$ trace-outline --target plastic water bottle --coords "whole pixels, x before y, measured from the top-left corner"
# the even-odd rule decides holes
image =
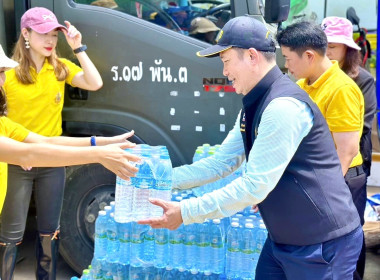
[[[180,227],[175,230],[169,231],[169,265],[173,267],[174,268],[180,268],[185,266],[184,261],[185,257],[184,238],[184,225],[181,225]],[[181,201],[183,197],[178,197],[177,196],[176,201]]]
[[[200,278],[203,280],[209,280],[220,279],[215,277],[215,275],[214,277],[210,271],[206,271],[202,274],[204,275]]]
[[[241,265],[242,277],[245,279],[254,279],[255,275],[255,270],[257,261],[255,258],[256,243],[254,231],[254,227],[252,223],[246,223],[242,233],[241,244],[240,246],[241,250],[241,259],[242,257]]]
[[[203,154],[203,148],[197,148],[193,157],[193,162],[194,162],[198,161],[204,157]]]
[[[205,142],[202,146],[203,150],[204,150],[205,156],[206,157],[209,150],[211,146],[210,144],[206,143]]]
[[[110,205],[106,205],[108,206],[105,206],[103,210],[106,212],[106,218],[109,219],[110,217],[110,215],[112,211],[112,207]]]
[[[195,197],[194,192],[193,194],[193,190],[186,190],[185,192],[187,193],[187,197],[190,198]]]
[[[129,274],[129,279],[138,280],[145,280],[145,276],[143,267],[141,266],[135,266],[131,264]]]
[[[102,264],[101,260],[99,260],[94,257],[92,260],[91,265],[91,275],[92,279],[103,279],[103,273]]]
[[[155,267],[155,269],[154,280],[162,280],[163,278],[164,272],[165,274],[166,269],[165,267],[163,268],[159,268]]]
[[[226,265],[226,271],[227,279],[231,279],[240,277],[239,267],[241,266],[239,265],[240,259],[240,252],[239,248],[240,232],[239,225],[237,222],[233,222],[230,227],[227,234],[227,242]]]
[[[264,224],[260,224],[259,228],[256,231],[256,248],[255,252],[256,254],[256,258],[254,259],[258,260],[258,259],[266,241],[268,232]]]
[[[108,218],[107,231],[107,261],[110,262],[115,262],[118,260],[119,244],[119,240],[117,230],[117,225],[114,219],[114,213],[111,213],[109,219]]]
[[[134,188],[131,180],[127,181],[117,176],[116,178],[116,182],[115,205],[115,220],[120,223],[126,223],[130,221],[131,221],[132,209],[132,202],[134,190]]]
[[[185,192],[183,192],[179,195],[183,198],[181,199],[187,199],[188,198],[188,194]]]
[[[113,280],[113,276],[115,275],[116,277],[117,273],[116,268],[117,263],[115,263],[107,262],[103,269],[103,280]]]
[[[143,225],[144,229],[144,244],[143,246],[144,258],[145,265],[152,266],[153,266],[153,264],[155,256],[155,244],[154,233],[154,229],[147,225]]]
[[[131,222],[127,223],[117,223],[117,227],[119,243],[119,263],[123,265],[129,266],[130,262],[130,258],[131,234]]]
[[[187,279],[192,280],[201,280],[201,279],[198,269],[191,269],[190,272],[189,278]]]
[[[197,248],[197,225],[195,224],[190,224],[185,226],[184,227],[184,246],[185,258],[186,262],[185,265],[188,270],[192,269],[196,267],[199,256]]]
[[[163,229],[155,229],[154,231],[155,249],[154,247],[155,253],[154,266],[157,268],[163,268],[167,266],[168,264],[169,239],[169,230],[167,229],[161,228]]]
[[[167,201],[171,201],[172,179],[172,166],[171,161],[169,155],[165,152],[161,152],[160,159],[155,169],[155,182],[156,182],[153,194],[153,197],[161,199]],[[152,209],[151,216],[162,216],[164,210],[160,207],[155,205],[151,205]]]
[[[210,233],[210,224],[208,220],[207,220],[203,223],[198,225],[198,238],[197,242],[198,250],[198,254],[199,258],[198,265],[199,270],[203,272],[204,271],[209,270],[210,254],[211,254],[210,249],[211,251],[210,244],[211,246]]]
[[[111,205],[111,212],[114,212],[115,210],[115,201],[111,201],[109,205],[110,207]]]
[[[131,247],[130,264],[129,279],[147,279],[145,274],[147,273],[147,266],[149,269],[149,265],[145,261],[144,247],[145,239],[145,233],[148,226],[137,224],[136,222],[132,222]]]
[[[142,219],[149,218],[150,214],[151,204],[148,199],[150,198],[151,191],[154,187],[153,168],[151,157],[148,151],[143,151],[142,156],[141,154],[142,162],[140,166],[139,165],[139,170],[136,176],[134,192],[133,191],[132,211],[134,216],[136,220]]]
[[[171,266],[167,266],[165,272],[164,272],[162,280],[177,280],[176,273],[174,272],[176,272]]]
[[[188,272],[184,267],[180,267],[178,270],[177,277],[178,275],[178,280],[187,280],[188,278]]]
[[[236,216],[235,217],[239,219],[239,223],[242,228],[242,225],[244,225],[244,221],[245,219],[243,215],[244,214],[238,213],[234,215]]]
[[[132,222],[131,246],[130,265],[130,267],[131,271],[133,267],[139,267],[143,265],[144,253],[143,249],[144,241],[144,225],[137,224],[136,222]]]
[[[218,275],[222,274],[224,272],[225,260],[225,259],[224,236],[222,228],[220,219],[214,219],[211,225],[210,226],[211,248],[211,252],[210,257],[211,255],[210,266],[210,270],[213,274]]]
[[[113,279],[122,280],[128,280],[129,278],[129,265],[125,265],[119,262],[120,263],[116,263],[116,275],[115,273]]]
[[[99,213],[95,223],[95,234],[94,257],[98,259],[103,259],[106,257],[107,251],[107,230],[106,232],[107,225],[107,221],[106,212],[104,211],[99,211]]]
[[[90,271],[88,269],[84,269],[83,272],[81,279],[82,280],[91,280],[90,275]]]

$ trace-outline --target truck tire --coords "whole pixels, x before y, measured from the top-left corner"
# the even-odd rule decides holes
[[[99,211],[115,199],[115,186],[116,176],[99,164],[91,164],[67,168],[66,184],[61,221],[61,239],[60,252],[65,261],[79,274],[90,264],[93,257],[94,247],[94,241],[95,221]]]

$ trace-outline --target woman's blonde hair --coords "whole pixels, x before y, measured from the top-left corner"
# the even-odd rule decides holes
[[[15,73],[18,80],[23,84],[31,84],[35,83],[35,78],[31,75],[30,67],[37,68],[33,61],[29,52],[25,45],[25,39],[21,33],[20,36],[15,46],[12,58],[20,64],[15,69]],[[65,80],[69,73],[69,69],[64,63],[60,61],[55,49],[54,49],[49,57],[47,57],[49,63],[53,66],[56,78],[59,82]],[[31,29],[28,28],[28,31],[31,32]]]
[[[6,96],[4,92],[2,87],[0,87],[0,117],[8,115],[7,114],[7,109]]]

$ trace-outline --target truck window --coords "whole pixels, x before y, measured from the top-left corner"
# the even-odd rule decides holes
[[[365,5],[362,5],[360,1],[354,0],[346,0],[324,1],[293,0],[290,0],[290,10],[288,19],[285,23],[285,26],[300,20],[311,20],[321,24],[323,18],[330,16],[346,17],[346,12],[349,7],[353,7],[356,11],[357,14],[360,19],[360,25],[370,30],[377,30],[377,0],[369,0],[365,1]]]
[[[173,1],[167,0],[75,0],[76,3],[102,7],[119,11],[170,29],[181,33],[185,35],[193,35],[192,21],[198,17],[204,18],[208,19],[201,22],[206,22],[212,26],[212,31],[221,29],[231,16],[230,0],[192,0],[194,1],[180,0]],[[205,41],[204,36],[191,36]]]

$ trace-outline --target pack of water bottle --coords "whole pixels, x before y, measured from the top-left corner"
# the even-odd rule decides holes
[[[245,164],[244,162],[238,169],[228,176],[217,181],[201,186],[197,187],[192,190],[196,197],[201,196],[206,193],[212,192],[212,191],[220,188],[228,184],[237,178],[242,176],[244,172]],[[210,157],[214,155],[219,151],[220,145],[211,146],[210,144],[206,143],[201,146],[198,146],[194,154],[193,158],[193,162],[199,161],[204,158]]]
[[[139,171],[137,176],[128,181],[117,178],[115,202],[104,208],[98,215],[95,225],[95,242],[94,257],[88,269],[84,270],[81,279],[103,279],[107,280],[140,279],[148,280],[173,279],[254,279],[254,273],[258,258],[266,238],[267,232],[259,214],[255,212],[249,207],[229,218],[208,220],[201,224],[181,225],[177,230],[153,229],[149,226],[136,223],[137,220],[153,216],[162,216],[162,210],[151,206],[147,198],[154,197],[178,202],[200,195],[191,190],[177,191],[172,191],[172,167],[166,147],[160,146],[153,147],[146,145],[139,145],[129,151],[143,159],[138,163]],[[220,183],[228,184],[227,180]],[[224,186],[220,184],[216,188]]]
[[[207,220],[201,224],[182,225],[176,230],[171,231],[167,229],[153,229],[149,226],[137,224],[136,222],[120,223],[115,221],[113,206],[106,206],[98,215],[95,226],[95,242],[94,257],[88,269],[84,270],[81,279],[116,279],[120,280],[127,279],[142,279],[146,280],[177,279],[254,279],[257,261],[267,236],[267,232],[260,216],[249,207],[229,218]],[[179,201],[184,200],[183,196],[177,196],[174,200]]]
[[[139,170],[137,174],[128,181],[117,177],[116,181],[115,208],[115,220],[121,223],[125,223],[151,217],[163,215],[162,208],[151,204],[148,199],[151,198],[160,198],[168,201],[171,199],[172,177],[172,166],[168,151],[165,146],[150,146],[145,144],[141,144],[127,151],[140,157],[141,161],[137,163]]]

